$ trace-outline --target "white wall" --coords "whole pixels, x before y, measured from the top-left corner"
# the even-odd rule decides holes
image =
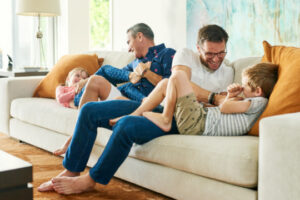
[[[127,36],[126,32],[128,28],[137,23],[143,22],[149,25],[153,29],[155,36],[155,44],[165,43],[167,47],[171,47],[177,49],[186,47],[186,0],[112,0],[112,28],[113,50],[127,50]]]
[[[61,0],[61,15],[58,20],[59,20],[58,49],[58,57],[61,57],[62,55],[69,54],[87,52],[89,49],[89,0]]]
[[[112,42],[113,40],[112,50],[118,50],[127,51],[127,36],[126,32],[128,28],[137,23],[143,22],[148,24],[154,31],[156,44],[165,43],[167,47],[171,47],[177,49],[186,47],[186,0],[112,0]],[[81,53],[89,50],[89,0],[61,0],[62,14],[59,18],[59,37],[58,44],[59,48],[58,57],[70,53]]]

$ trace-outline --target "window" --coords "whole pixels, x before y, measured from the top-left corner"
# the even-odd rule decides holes
[[[110,18],[111,8],[111,0],[90,0],[90,48],[91,50],[110,49],[112,48],[111,41],[111,26],[110,22],[111,16]]]
[[[55,61],[55,51],[54,47],[55,37],[55,18],[51,17],[40,17],[40,28],[43,35],[42,39],[38,39],[36,35],[38,30],[38,17],[30,16],[20,16],[15,13],[16,0],[12,0],[12,10],[13,38],[12,51],[15,68],[21,68],[25,66],[36,66],[48,68],[52,67]]]

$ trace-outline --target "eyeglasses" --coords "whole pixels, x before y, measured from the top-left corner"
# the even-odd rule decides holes
[[[219,58],[224,58],[226,56],[227,52],[226,51],[222,51],[217,53],[207,52],[202,48],[201,48],[204,53],[205,57],[210,59],[215,57],[216,56]]]

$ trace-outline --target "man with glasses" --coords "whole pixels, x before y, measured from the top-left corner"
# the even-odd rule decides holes
[[[212,104],[218,105],[224,98],[222,95],[216,94],[221,92],[226,91],[227,86],[233,82],[234,74],[233,68],[225,64],[228,62],[224,59],[227,53],[226,50],[226,44],[228,40],[228,35],[225,30],[221,27],[217,25],[206,25],[199,30],[198,35],[197,47],[198,51],[197,53],[189,49],[184,49],[177,51],[174,57],[172,65],[173,65],[173,70],[176,69],[183,70],[189,75],[193,89],[194,90],[198,101],[205,102]]]

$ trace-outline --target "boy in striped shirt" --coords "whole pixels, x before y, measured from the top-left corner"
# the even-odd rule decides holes
[[[277,80],[278,74],[278,66],[270,63],[260,63],[244,70],[242,74],[242,85],[235,83],[228,86],[227,91],[227,95],[224,101],[217,107],[204,107],[202,103],[198,102],[186,72],[182,70],[173,70],[171,77],[169,79],[166,91],[155,89],[153,91],[143,103],[132,115],[142,115],[147,118],[159,127],[166,132],[170,130],[174,114],[178,129],[180,134],[195,135],[231,136],[237,136],[246,134],[250,129],[261,114],[266,106],[270,95]],[[157,103],[162,101],[165,96],[166,101],[163,113],[145,112],[151,110],[157,106]],[[213,101],[213,95],[209,95],[210,100]],[[242,93],[244,97],[240,96]]]

